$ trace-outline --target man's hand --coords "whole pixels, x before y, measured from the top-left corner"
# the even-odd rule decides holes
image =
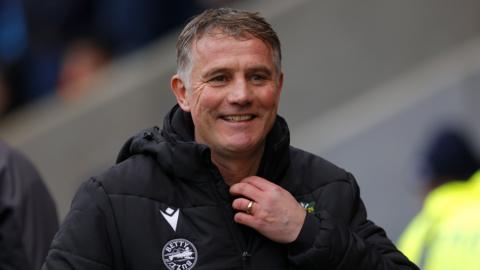
[[[303,208],[289,192],[277,185],[265,179],[256,176],[252,176],[244,179],[240,182],[230,187],[230,193],[235,196],[241,196],[244,198],[238,198],[233,201],[233,208],[240,211],[234,215],[234,220],[237,222],[253,228],[266,237],[276,242],[283,243],[292,243],[298,236],[305,220],[306,212]],[[249,208],[249,202],[253,202]]]

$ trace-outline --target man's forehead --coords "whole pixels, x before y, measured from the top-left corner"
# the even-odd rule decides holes
[[[191,50],[191,55],[195,55],[200,56],[206,53],[211,52],[226,53],[233,54],[237,52],[233,47],[236,46],[236,42],[242,45],[236,50],[240,50],[244,48],[254,46],[258,49],[258,53],[271,53],[271,48],[262,40],[258,38],[251,35],[239,36],[233,36],[226,34],[222,32],[215,32],[206,34],[196,40],[192,44]]]
[[[199,46],[212,45],[216,44],[217,41],[228,40],[236,41],[241,42],[247,41],[255,39],[259,39],[249,34],[245,34],[240,36],[235,35],[230,35],[227,33],[223,32],[219,30],[217,30],[213,32],[207,32],[200,36],[192,43],[193,47],[192,49],[198,49]],[[208,44],[210,41],[214,41],[214,43]]]

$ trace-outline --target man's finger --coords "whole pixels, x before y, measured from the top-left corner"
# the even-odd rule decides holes
[[[256,209],[258,209],[258,203],[256,203],[256,202],[246,198],[238,198],[233,201],[232,206],[235,210],[241,211],[247,213],[245,214],[254,215]]]
[[[279,187],[279,186],[263,178],[256,176],[249,176],[251,177],[247,177],[242,180],[241,183],[247,183],[252,185],[263,191],[270,190],[273,188]]]
[[[239,212],[234,215],[234,221],[240,224],[242,224],[250,227],[254,229],[256,229],[256,219],[254,216],[246,214],[247,213],[241,212]]]
[[[235,184],[230,187],[230,193],[235,196],[242,196],[253,200],[256,201],[260,199],[262,195],[262,191],[260,189],[253,185],[249,183],[244,183],[240,182]]]

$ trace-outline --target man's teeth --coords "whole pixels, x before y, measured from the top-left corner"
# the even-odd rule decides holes
[[[246,121],[251,119],[254,117],[251,115],[233,115],[229,116],[225,116],[224,118],[228,121]]]

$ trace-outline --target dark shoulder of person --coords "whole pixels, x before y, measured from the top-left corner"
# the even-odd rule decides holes
[[[32,270],[40,269],[54,235],[58,228],[58,218],[54,201],[35,167],[24,155],[0,141],[0,243],[0,269],[28,269]],[[7,268],[9,264],[14,268]]]

